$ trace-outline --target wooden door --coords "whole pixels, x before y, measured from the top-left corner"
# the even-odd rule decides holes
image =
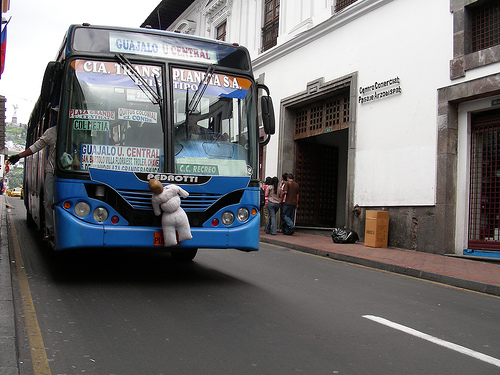
[[[295,181],[299,183],[300,187],[299,203],[297,213],[296,225],[316,227],[334,227],[336,220],[338,165],[338,150],[336,147],[301,141],[296,141],[296,166]]]

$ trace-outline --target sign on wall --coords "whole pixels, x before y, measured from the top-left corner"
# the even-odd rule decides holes
[[[370,85],[359,88],[359,92],[358,103],[363,104],[390,97],[402,93],[400,78],[398,77],[397,77],[383,81],[377,81]]]

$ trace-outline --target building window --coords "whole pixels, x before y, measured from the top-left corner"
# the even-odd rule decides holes
[[[335,8],[335,12],[341,11],[343,9],[356,2],[358,0],[337,0],[336,3]]]
[[[179,33],[186,34],[195,35],[196,31],[196,22],[188,20],[182,19],[175,28],[174,30]]]
[[[264,15],[264,26],[262,30],[263,46],[263,52],[273,47],[277,44],[279,21],[279,14],[280,0],[265,0]]]
[[[225,22],[216,28],[216,39],[222,41],[226,41],[226,30],[227,22]]]
[[[500,4],[497,0],[471,9],[470,13],[472,42],[472,53],[481,50],[500,44]]]
[[[467,71],[493,64],[498,63],[500,54],[500,5],[498,0],[492,0],[488,1],[482,0],[450,0],[450,8],[453,14],[454,27],[453,42],[454,56],[450,63],[450,77],[452,80],[465,77]]]

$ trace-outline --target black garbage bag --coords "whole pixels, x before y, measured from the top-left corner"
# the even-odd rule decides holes
[[[334,228],[331,236],[334,243],[354,243],[359,240],[359,238],[358,234],[354,231],[349,229],[339,228]]]

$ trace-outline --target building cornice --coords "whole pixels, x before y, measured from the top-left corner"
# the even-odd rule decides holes
[[[354,21],[371,12],[393,1],[394,0],[361,0],[346,9],[335,14],[327,20],[316,26],[298,35],[292,39],[284,43],[274,47],[255,58],[252,63],[254,71],[259,69],[283,57],[320,38],[349,23]]]

